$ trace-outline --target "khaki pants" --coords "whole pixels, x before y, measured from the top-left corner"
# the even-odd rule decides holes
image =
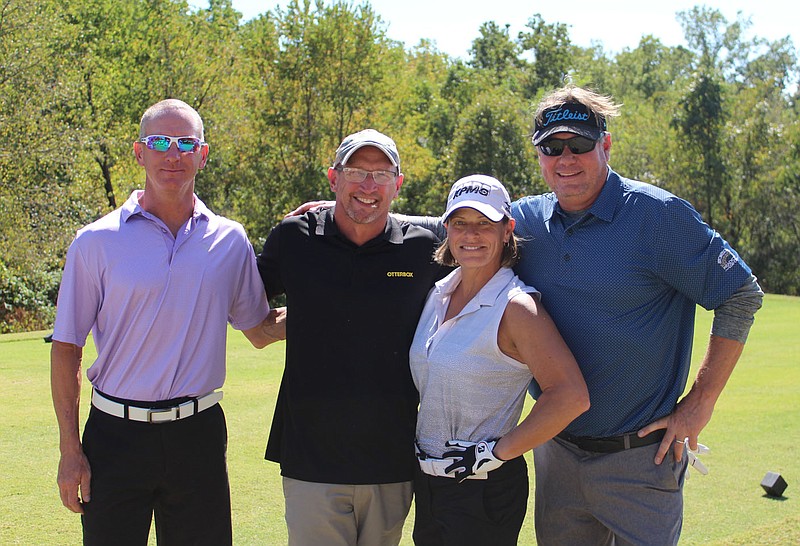
[[[412,498],[412,482],[370,485],[329,484],[307,482],[284,477],[283,482],[287,526],[290,546],[396,546],[401,540],[404,521],[409,512]]]

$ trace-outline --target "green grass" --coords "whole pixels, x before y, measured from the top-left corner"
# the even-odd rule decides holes
[[[713,450],[701,458],[711,471],[706,477],[694,472],[685,487],[685,519],[681,545],[771,545],[800,544],[800,511],[796,497],[800,482],[800,457],[796,452],[800,438],[800,298],[769,295],[758,316],[743,356],[701,440]],[[0,525],[0,544],[47,545],[78,545],[81,540],[79,517],[61,506],[55,482],[58,459],[57,430],[49,393],[49,349],[40,332],[0,336]],[[264,448],[283,365],[283,344],[276,344],[262,351],[251,348],[240,333],[231,331],[229,338],[229,370],[223,402],[229,425],[229,464],[232,495],[235,544],[286,544],[282,493],[278,466],[263,459]],[[783,500],[766,497],[759,483],[767,471],[781,472],[789,485]],[[699,312],[694,365],[704,351],[712,313]],[[519,544],[534,544],[532,500]],[[401,544],[410,545],[413,508]],[[88,384],[84,384],[83,420],[87,410]],[[86,364],[91,363],[94,350],[91,345],[86,348]]]

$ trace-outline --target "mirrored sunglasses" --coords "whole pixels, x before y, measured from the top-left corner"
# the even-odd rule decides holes
[[[144,143],[148,149],[162,152],[166,152],[174,142],[180,152],[194,152],[206,143],[201,140],[190,136],[174,137],[163,135],[151,135],[141,138],[137,141]]]

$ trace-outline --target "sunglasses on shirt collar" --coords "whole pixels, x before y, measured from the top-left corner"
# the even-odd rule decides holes
[[[180,152],[195,152],[206,143],[196,137],[188,136],[174,137],[163,135],[150,135],[138,139],[137,142],[141,142],[145,144],[148,149],[162,152],[166,152],[174,142]]]
[[[562,155],[565,147],[568,147],[573,154],[583,154],[593,150],[598,142],[602,139],[605,133],[602,133],[598,139],[592,139],[582,136],[576,136],[566,139],[562,139],[550,138],[539,143],[538,147],[544,155],[553,157]]]

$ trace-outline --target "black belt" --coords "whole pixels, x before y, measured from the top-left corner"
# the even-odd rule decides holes
[[[666,429],[659,429],[643,437],[638,437],[636,433],[630,433],[618,436],[602,438],[584,437],[575,436],[565,432],[559,433],[557,437],[578,447],[584,450],[599,453],[613,453],[629,449],[646,446],[660,442],[664,437]]]

